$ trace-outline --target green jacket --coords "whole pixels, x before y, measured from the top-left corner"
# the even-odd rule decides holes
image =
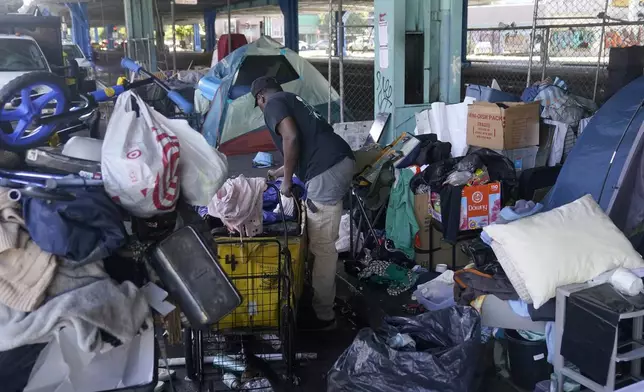
[[[414,195],[410,188],[410,182],[414,174],[411,170],[403,169],[400,173],[398,180],[392,188],[391,191],[386,216],[386,233],[388,238],[394,242],[395,246],[406,254],[410,259],[414,259],[414,239],[419,227],[414,212]]]

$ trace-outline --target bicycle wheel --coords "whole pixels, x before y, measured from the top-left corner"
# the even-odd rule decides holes
[[[45,144],[56,130],[56,124],[38,125],[38,120],[43,116],[61,114],[68,110],[71,100],[69,91],[62,78],[48,72],[30,72],[12,80],[0,89],[0,147],[12,151],[21,151]]]

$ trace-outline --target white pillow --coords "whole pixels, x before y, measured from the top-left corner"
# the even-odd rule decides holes
[[[569,284],[585,282],[606,271],[619,267],[631,268],[644,267],[644,262],[628,240],[603,211],[589,194],[575,201],[552,210],[503,225],[490,225],[483,229],[505,252],[504,263],[512,264],[511,273],[518,275],[522,279],[536,309],[555,296],[557,287]]]

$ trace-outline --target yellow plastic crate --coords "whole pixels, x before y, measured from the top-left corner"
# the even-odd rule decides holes
[[[223,330],[245,328],[275,328],[279,326],[280,309],[284,300],[282,294],[286,280],[279,276],[286,276],[284,264],[284,257],[279,254],[280,250],[283,245],[283,240],[275,237],[270,238],[235,240],[228,237],[216,237],[218,259],[220,264],[242,296],[243,302],[234,312],[223,319],[216,325],[216,329]],[[289,237],[288,243],[290,252],[292,256],[291,265],[292,272],[291,283],[291,306],[295,309],[296,302],[301,295],[303,289],[305,274],[306,240],[304,236]],[[278,269],[278,262],[282,262],[281,270]]]

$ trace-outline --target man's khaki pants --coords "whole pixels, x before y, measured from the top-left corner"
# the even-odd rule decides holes
[[[319,320],[330,320],[336,318],[333,308],[336,289],[335,283],[338,255],[335,244],[339,236],[339,229],[342,213],[342,201],[338,201],[335,205],[326,205],[319,203],[314,203],[318,211],[312,212],[307,206],[307,218],[309,250],[314,257],[314,262],[312,274],[312,285],[314,293],[313,300],[313,308]]]

